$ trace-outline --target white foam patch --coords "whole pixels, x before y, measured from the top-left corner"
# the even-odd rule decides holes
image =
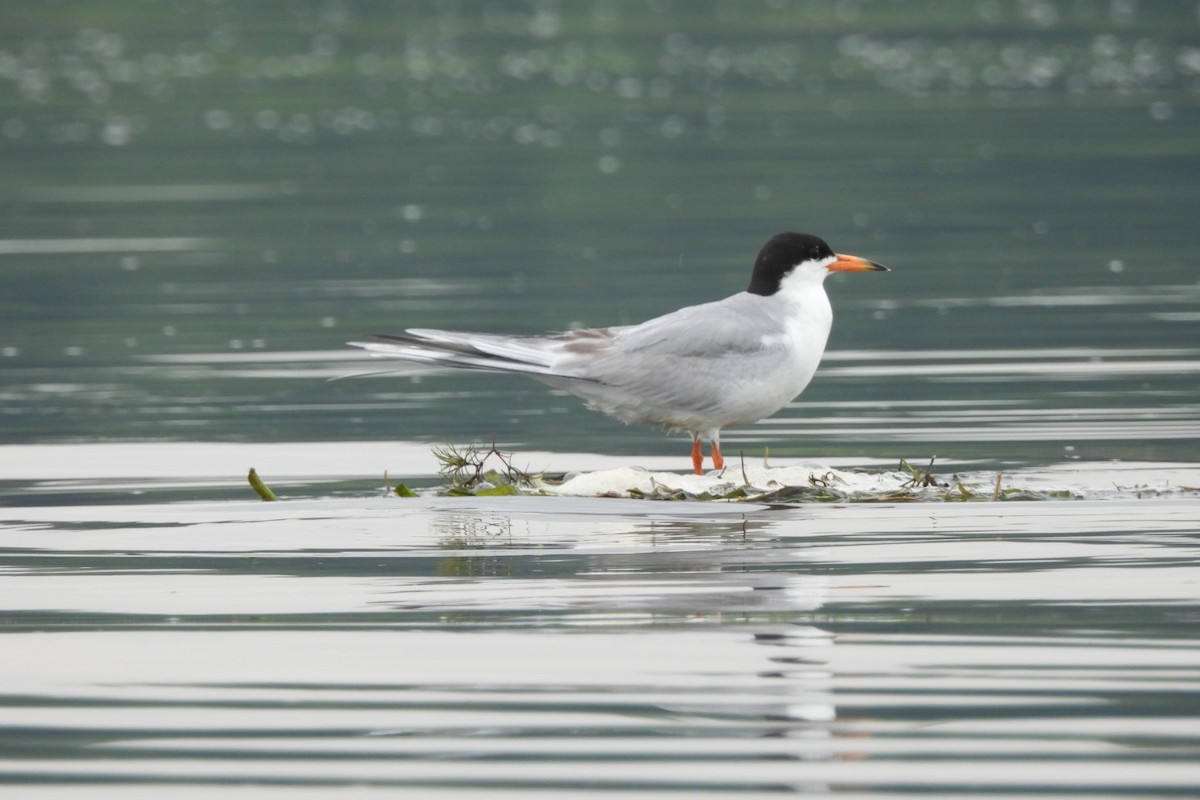
[[[863,494],[885,495],[911,488],[913,475],[901,472],[848,472],[818,463],[802,463],[781,467],[727,465],[721,472],[712,471],[704,475],[655,472],[636,467],[624,467],[577,474],[555,487],[548,487],[553,493],[581,497],[612,496],[641,496],[678,491],[697,496],[705,494],[720,498],[742,488],[748,495],[764,494],[788,487],[828,488],[839,494]]]
[[[1200,491],[1200,466],[1189,464],[1124,462],[1074,463],[1006,472],[952,469],[953,465],[935,465],[931,485],[925,485],[906,470],[842,470],[820,463],[808,462],[776,467],[729,465],[725,470],[699,475],[652,471],[637,467],[622,467],[575,474],[560,485],[538,485],[539,493],[589,497],[639,497],[667,499],[680,492],[692,498],[771,500],[771,494],[780,490],[801,490],[781,493],[780,500],[793,503],[804,499],[865,500],[909,499],[914,500],[1065,499],[1146,499],[1196,496]],[[923,478],[926,466],[913,465]],[[802,490],[813,490],[811,496]]]

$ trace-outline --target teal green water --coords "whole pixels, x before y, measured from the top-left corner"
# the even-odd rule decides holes
[[[0,796],[21,797],[398,796],[470,798],[557,797],[1191,797],[1200,781],[1197,558],[1200,325],[1200,19],[1196,3],[1119,0],[723,0],[146,2],[5,3],[0,36]],[[381,472],[431,482],[427,444],[497,440],[506,451],[543,451],[552,471],[686,462],[687,440],[613,422],[540,385],[502,376],[426,374],[330,381],[372,368],[344,344],[371,332],[432,325],[518,333],[636,321],[743,289],[755,251],[775,231],[804,229],[895,271],[828,281],[836,319],[824,366],[802,398],[766,422],[723,434],[726,453],[844,464],[937,463],[936,474],[1004,472],[1002,486],[1079,489],[1071,502],[877,503],[765,506],[543,497],[380,497]],[[258,504],[241,480],[256,465],[285,500]]]
[[[889,263],[895,273],[829,282],[837,314],[830,358],[845,350],[899,353],[911,365],[906,375],[819,375],[804,398],[860,434],[826,435],[807,405],[780,412],[805,427],[803,439],[758,428],[729,434],[780,453],[914,457],[929,452],[1053,463],[1067,447],[1089,448],[1092,457],[1187,459],[1197,435],[1195,213],[1200,202],[1200,52],[1194,3],[33,3],[9,12],[0,40],[0,441],[99,439],[304,440],[387,438],[485,441],[611,453],[674,452],[680,442],[594,416],[542,387],[491,376],[428,376],[418,387],[405,380],[328,382],[288,367],[177,369],[152,357],[326,351],[331,362],[348,338],[420,325],[527,332],[634,321],[742,289],[757,247],[776,230],[819,232],[838,249]],[[955,429],[941,410],[1019,408],[1029,418],[1087,420],[1099,414],[1125,431],[1023,432],[1011,420],[980,414],[976,428],[1009,422],[1003,447],[981,446],[970,434],[890,441],[886,431],[927,427]],[[1019,350],[1005,372],[931,376],[928,350]],[[1073,370],[1098,358],[1158,367],[1135,373]],[[1137,427],[1161,412],[1170,434]],[[1046,376],[1046,361],[1069,369]]]

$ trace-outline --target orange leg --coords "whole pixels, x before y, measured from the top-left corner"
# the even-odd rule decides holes
[[[701,441],[699,437],[694,439],[692,451],[692,459],[695,474],[699,475],[703,475],[703,457]]]
[[[724,468],[724,460],[720,451],[719,442],[714,440],[711,444],[712,457],[714,468],[720,470]]]

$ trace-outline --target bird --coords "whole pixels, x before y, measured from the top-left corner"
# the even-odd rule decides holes
[[[413,328],[401,334],[372,334],[369,342],[348,342],[381,358],[392,358],[433,367],[520,374],[581,397],[589,407],[629,424],[644,424],[692,434],[692,471],[704,475],[702,441],[709,441],[713,468],[724,469],[719,437],[722,429],[747,425],[773,415],[800,394],[812,379],[824,352],[832,321],[832,310],[823,283],[832,272],[891,271],[880,263],[856,256],[835,253],[823,239],[806,233],[784,232],[772,236],[758,252],[747,289],[720,300],[686,307],[638,324],[570,330],[542,335],[510,335]]]

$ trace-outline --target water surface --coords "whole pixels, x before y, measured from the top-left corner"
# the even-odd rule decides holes
[[[5,783],[163,785],[177,790],[247,780],[264,789],[307,786],[486,789],[486,796],[537,789],[573,796],[603,791],[742,793],[777,792],[988,796],[1066,791],[1094,796],[1186,797],[1199,781],[1196,501],[817,506],[792,509],[548,498],[359,500],[5,509],[6,696],[0,716],[7,742],[0,777]]]
[[[403,794],[450,797],[947,796],[1193,797],[1200,783],[1197,436],[1200,66],[1196,4],[1073,1],[437,3],[38,2],[7,10],[0,44],[0,362],[0,793],[16,797]],[[935,459],[938,476],[993,476],[1072,501],[756,506],[559,498],[381,498],[383,481],[437,484],[430,444],[495,441],[535,470],[685,469],[688,441],[600,418],[574,399],[516,378],[418,373],[329,381],[373,368],[344,342],[413,325],[525,333],[636,321],[743,289],[757,247],[779,230],[806,230],[895,271],[828,281],[836,317],[827,357],[811,388],[774,418],[723,436],[729,456],[880,469]],[[243,475],[254,465],[286,500],[253,503]]]

